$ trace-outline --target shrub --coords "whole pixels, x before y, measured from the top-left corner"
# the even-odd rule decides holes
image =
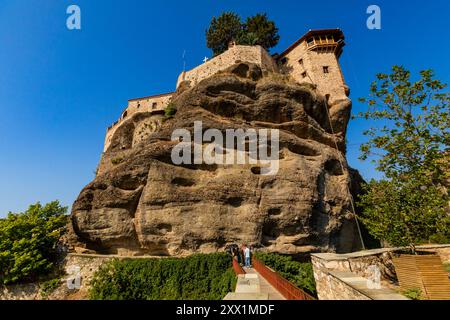
[[[174,103],[170,102],[164,110],[165,118],[166,119],[174,118],[172,117],[177,113],[177,109]]]
[[[180,259],[173,258],[126,260],[112,260],[101,267],[95,274],[91,284],[90,299],[95,300],[221,300],[228,293],[235,290],[236,278],[231,266],[231,258],[227,253],[206,255],[202,254]]]
[[[299,288],[312,295],[317,296],[316,286],[311,263],[301,263],[293,260],[292,257],[269,253],[256,252],[255,257],[269,267],[280,274],[283,277],[288,280]]]
[[[61,277],[57,277],[57,278],[52,279],[44,282],[40,284],[41,291],[41,295],[44,300],[46,300],[51,293],[52,293],[60,286],[61,282]]]
[[[39,203],[32,205],[23,213],[9,213],[6,219],[0,219],[0,284],[9,284],[21,281],[31,281],[40,276],[48,274],[54,270],[55,266],[54,262],[56,258],[56,245],[65,229],[67,222],[67,207],[61,207],[58,201],[54,201],[43,206]]]
[[[403,295],[412,300],[423,300],[422,293],[421,289],[415,288],[412,289],[404,290]]]
[[[120,157],[115,158],[111,159],[111,163],[114,165],[118,165],[124,161],[124,158]]]

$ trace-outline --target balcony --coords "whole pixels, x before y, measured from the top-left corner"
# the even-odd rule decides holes
[[[335,53],[339,56],[341,54],[344,44],[343,40],[340,40],[336,41],[334,37],[330,35],[331,36],[323,35],[316,35],[318,36],[313,36],[308,39],[306,43],[308,50],[312,50],[320,52],[324,52]]]

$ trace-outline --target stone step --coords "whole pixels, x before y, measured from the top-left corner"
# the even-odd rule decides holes
[[[228,293],[223,300],[269,300],[269,295],[266,293],[239,293],[233,292],[235,293]]]
[[[261,292],[260,287],[260,282],[259,278],[257,274],[246,274],[244,275],[239,275],[238,278],[235,293],[251,293],[258,294]]]

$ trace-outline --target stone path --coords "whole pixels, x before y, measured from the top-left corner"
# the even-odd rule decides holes
[[[260,289],[261,293],[267,293],[268,295],[269,300],[286,300],[274,287],[253,268],[249,268],[251,269],[245,269],[248,275],[249,274],[257,274],[260,282]]]
[[[281,294],[260,275],[257,271],[252,268],[245,268],[246,274],[244,275],[240,275],[239,274],[235,292],[228,294],[223,300],[286,300]]]

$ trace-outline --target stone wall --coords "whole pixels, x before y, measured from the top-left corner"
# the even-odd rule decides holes
[[[339,277],[334,275],[327,270],[322,268],[318,268],[317,261],[314,266],[314,273],[319,300],[372,300],[361,292],[354,288],[350,286],[343,281]]]
[[[334,52],[318,52],[308,49],[306,42],[302,42],[285,56],[285,62],[282,68],[283,72],[290,75],[299,83],[310,83],[316,85],[319,92],[325,96],[330,94],[329,103],[331,105],[339,101],[347,99],[347,88],[344,81],[338,59]],[[328,73],[324,73],[324,67],[328,67]]]
[[[122,125],[124,121],[128,119],[137,113],[141,113],[159,111],[163,111],[167,106],[169,104],[173,94],[171,93],[153,96],[152,96],[129,100],[127,108],[123,112],[119,120],[107,129],[104,146],[104,153],[110,145],[114,135],[118,128]]]
[[[181,73],[177,82],[177,88],[184,81],[190,81],[191,85],[195,85],[202,80],[215,74],[222,70],[224,70],[238,62],[248,62],[257,64],[264,70],[272,71],[273,72],[278,70],[277,66],[275,62],[265,49],[260,46],[247,46],[237,45],[230,48],[230,49],[199,66],[189,71]]]
[[[432,246],[433,245],[429,246],[422,246],[418,248],[420,251],[429,252],[433,252],[439,255],[440,256],[442,261],[447,264],[450,264],[450,245]]]
[[[7,286],[0,286],[0,301],[3,300],[35,300],[40,299],[40,288],[38,284],[26,284]]]
[[[88,294],[91,282],[96,271],[105,263],[114,259],[137,259],[160,258],[162,257],[152,257],[146,256],[136,257],[112,255],[78,254],[72,253],[67,255],[62,263],[62,267],[66,274],[62,277],[60,285],[57,289],[46,297],[42,293],[42,289],[39,283],[22,284],[7,286],[0,286],[0,300],[41,300],[45,299],[54,300],[84,300],[88,299]],[[69,289],[67,282],[69,279],[80,276],[81,283],[81,287],[76,289]],[[79,269],[78,275],[72,272]]]
[[[67,274],[61,279],[61,283],[59,287],[47,297],[43,296],[41,285],[38,283],[22,284],[0,287],[0,300],[40,300],[44,299],[57,300],[82,300],[88,298],[88,291],[90,283],[94,274],[102,264],[114,258],[112,257],[95,255],[69,254],[63,262],[63,269]],[[74,267],[79,267],[80,271],[79,275],[81,279],[81,288],[79,289],[70,290],[67,284],[67,280],[75,275],[71,274],[71,270]]]
[[[375,299],[370,295],[375,291],[365,290],[359,290],[352,286],[346,278],[351,279],[352,278],[368,279],[369,275],[369,266],[375,265],[380,269],[381,275],[381,285],[385,293],[391,291],[387,296],[396,297],[395,292],[399,289],[394,264],[393,266],[392,258],[400,255],[402,251],[409,248],[384,248],[344,254],[322,253],[312,254],[311,259],[313,266],[318,294],[320,300],[356,299],[360,300]],[[415,248],[419,251],[433,252],[441,256],[443,263],[450,260],[450,245],[430,245]]]

